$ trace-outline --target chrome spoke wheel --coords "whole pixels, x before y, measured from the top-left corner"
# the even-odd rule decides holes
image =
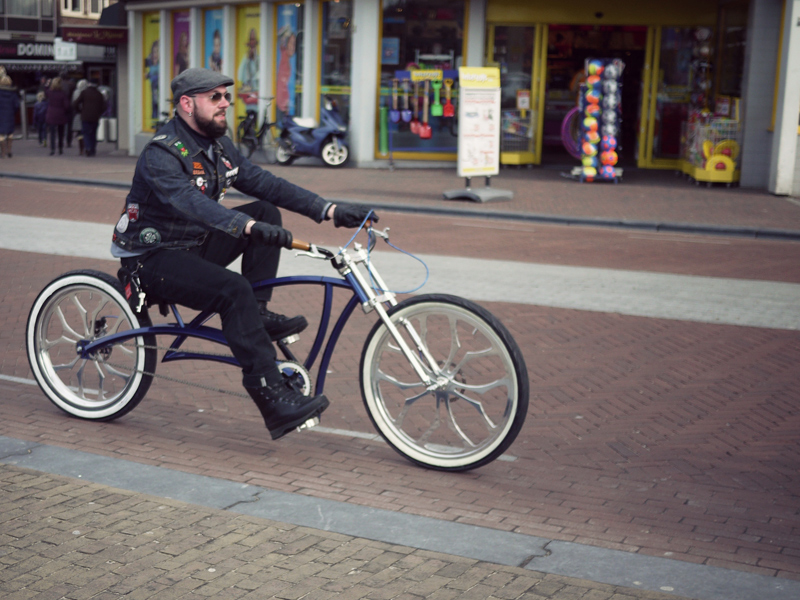
[[[383,323],[378,323],[369,336],[362,355],[361,374],[364,400],[373,421],[381,434],[396,450],[418,464],[445,470],[464,470],[485,464],[498,457],[511,443],[523,425],[528,402],[527,374],[521,354],[512,337],[491,314],[471,302],[448,296],[432,295],[414,298],[399,305],[391,311],[391,319],[412,349],[416,347],[408,328],[413,328],[424,347],[417,353],[431,382],[427,385],[421,381],[395,339]]]
[[[49,284],[34,303],[28,322],[27,349],[30,365],[40,387],[55,404],[72,415],[84,418],[109,420],[125,414],[139,402],[149,386],[152,376],[143,374],[155,370],[156,350],[146,348],[145,336],[136,337],[99,350],[89,357],[80,356],[79,344],[139,328],[139,319],[124,299],[117,281],[105,273],[82,271],[64,275]]]

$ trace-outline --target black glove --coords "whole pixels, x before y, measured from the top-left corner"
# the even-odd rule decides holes
[[[334,210],[333,219],[335,227],[355,228],[360,226],[372,209],[362,205],[338,204]],[[378,221],[379,217],[373,212],[370,218],[374,222]]]
[[[278,226],[263,222],[256,222],[251,226],[250,235],[254,241],[261,243],[268,246],[277,246],[289,249],[292,247],[293,237],[291,232]]]

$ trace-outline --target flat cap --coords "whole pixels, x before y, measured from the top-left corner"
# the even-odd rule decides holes
[[[190,68],[183,71],[172,80],[171,85],[173,96],[173,101],[176,105],[182,96],[187,95],[192,95],[208,91],[220,86],[229,86],[234,85],[234,81],[229,77],[218,72],[203,68]]]

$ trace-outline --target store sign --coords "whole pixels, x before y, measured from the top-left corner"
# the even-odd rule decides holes
[[[112,27],[62,26],[62,39],[67,42],[71,42],[94,45],[122,45],[127,44],[127,28],[121,27]]]
[[[501,105],[500,73],[497,67],[459,67],[459,87],[458,170],[459,177],[491,176],[499,173]]]
[[[69,61],[73,61],[77,59],[77,44],[72,42],[66,42],[61,39],[63,38],[55,38],[54,43],[54,56],[55,60]]]
[[[0,55],[7,57],[15,56],[19,58],[44,58],[48,59],[54,56],[54,44],[20,42],[18,43],[4,43],[0,49]]]

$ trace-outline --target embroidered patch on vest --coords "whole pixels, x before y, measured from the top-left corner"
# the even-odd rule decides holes
[[[150,245],[158,243],[161,241],[161,235],[155,228],[149,227],[142,230],[139,236],[139,239],[143,244]]]
[[[180,140],[178,140],[172,144],[174,147],[179,150],[181,156],[186,157],[190,154],[189,153],[188,151]]]

